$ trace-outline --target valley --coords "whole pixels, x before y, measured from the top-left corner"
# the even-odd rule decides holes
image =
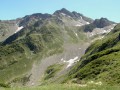
[[[0,50],[0,87],[39,87],[44,88],[44,85],[49,85],[53,84],[53,86],[48,86],[47,88],[51,87],[54,88],[54,84],[59,85],[66,88],[66,83],[69,88],[69,84],[74,86],[72,87],[77,89],[78,87],[86,85],[89,81],[97,82],[101,82],[103,84],[108,85],[119,85],[119,76],[116,76],[116,73],[120,74],[118,70],[119,68],[119,39],[120,25],[105,18],[96,19],[94,20],[74,11],[72,12],[68,11],[68,10],[64,8],[56,11],[52,14],[47,14],[37,13],[13,20],[4,21],[0,21]],[[92,88],[92,87],[96,88],[96,85],[85,87],[85,89],[80,89],[81,90],[87,90],[87,88]],[[102,86],[97,90],[101,90]],[[118,72],[114,72],[115,69]],[[73,90],[72,88],[67,90]]]

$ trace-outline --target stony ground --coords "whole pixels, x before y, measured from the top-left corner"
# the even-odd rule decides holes
[[[59,63],[63,63],[65,65],[60,72],[58,72],[54,79],[59,77],[61,76],[70,70],[70,69],[76,62],[76,61],[80,60],[80,58],[84,53],[86,49],[89,45],[89,43],[84,43],[84,44],[79,43],[77,44],[65,44],[64,47],[64,52],[60,54],[58,54],[45,58],[34,64],[32,69],[31,72],[32,74],[30,78],[30,82],[28,82],[28,86],[35,85],[39,85],[42,78],[43,78],[45,70],[46,70],[48,66]],[[71,62],[68,61],[75,58],[76,56],[77,58]],[[66,66],[70,65],[69,66],[69,67]]]

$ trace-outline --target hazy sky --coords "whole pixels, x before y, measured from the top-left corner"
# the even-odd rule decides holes
[[[93,18],[93,19],[102,17],[106,17],[111,20],[113,21],[120,22],[120,0],[0,0],[0,19],[3,20],[10,19],[14,19],[19,17],[23,17],[23,16],[35,13],[48,13],[52,14],[53,12],[62,8],[65,8],[71,11],[76,11],[85,15],[86,16]]]

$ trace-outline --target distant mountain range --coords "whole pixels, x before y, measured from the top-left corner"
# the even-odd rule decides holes
[[[58,20],[59,23],[69,24],[73,26],[81,26],[87,24],[91,23],[89,24],[91,25],[86,26],[85,31],[89,31],[88,30],[90,31],[91,29],[89,30],[89,28],[92,28],[92,29],[97,27],[98,28],[102,28],[106,26],[108,26],[115,23],[116,22],[109,21],[108,19],[104,18],[94,20],[83,15],[74,11],[72,12],[69,11],[64,8],[63,9],[55,11],[53,14],[53,15],[48,14],[44,14],[38,13],[30,15],[26,15],[25,17],[16,19],[17,20],[6,20],[2,21],[1,19],[0,24],[1,25],[0,28],[1,28],[0,31],[1,32],[0,35],[1,39],[0,40],[2,41],[9,37],[11,35],[16,31],[17,31],[18,28],[22,26],[28,26],[36,22],[41,20],[41,22],[40,21],[39,24],[41,23],[41,25],[43,24],[42,22],[47,21],[45,20],[49,20],[53,18],[57,20],[56,21]],[[64,17],[69,19],[73,19],[74,20],[70,20],[72,21],[68,23],[66,19],[66,23],[64,19],[63,19]],[[61,20],[62,19],[64,20]]]

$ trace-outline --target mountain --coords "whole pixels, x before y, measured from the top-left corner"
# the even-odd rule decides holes
[[[102,19],[96,19],[93,24],[98,28],[102,28],[106,26],[108,26],[112,24],[115,24],[115,22],[109,21],[109,20],[105,18],[100,18]]]
[[[4,40],[13,34],[17,28],[16,21],[14,20],[10,20],[12,21],[0,21],[0,41],[3,41]]]
[[[86,21],[91,23],[92,22],[94,21],[90,18],[86,17],[83,15],[74,11],[72,12],[69,11],[64,8],[60,9],[62,10],[58,10],[54,12],[54,15],[60,16],[60,14],[65,15],[67,15],[75,19],[81,19],[82,18]]]
[[[89,31],[90,33],[93,29],[98,28],[103,28],[107,26],[109,26],[113,24],[115,24],[115,22],[110,21],[106,18],[101,18],[99,19],[95,19],[91,24],[87,25],[84,27],[84,31],[87,32]]]
[[[81,61],[79,61],[69,73],[69,80],[70,78],[73,79],[75,83],[84,82],[88,83],[87,82],[89,81],[96,82],[98,81],[103,83],[104,84],[116,85],[120,85],[120,80],[119,78],[120,74],[119,70],[120,66],[119,63],[120,65],[119,53],[120,55],[120,24],[118,24],[111,32],[102,39],[94,42],[87,48],[84,56],[82,56]]]
[[[64,8],[56,11],[52,14],[44,14],[38,13],[30,15],[28,15],[22,18],[17,18],[19,19],[8,21],[11,23],[14,21],[14,25],[16,25],[17,29],[13,29],[12,33],[10,29],[7,33],[11,36],[7,37],[5,37],[6,39],[1,42],[0,47],[0,86],[8,87],[17,86],[29,86],[46,84],[53,83],[62,83],[65,79],[64,75],[68,73],[75,64],[75,63],[79,61],[81,57],[85,52],[86,48],[94,41],[106,35],[113,29],[116,24],[106,19],[94,20],[74,11],[72,12],[69,11]],[[85,28],[90,25],[95,25],[95,28],[92,29],[91,32],[87,32],[86,33]],[[2,29],[0,29],[4,31],[5,27]],[[99,27],[99,23],[101,27],[103,28]],[[105,22],[102,24],[100,23]],[[9,26],[11,26],[10,23]]]
[[[44,20],[50,18],[52,16],[50,14],[46,14],[36,13],[37,14],[28,15],[22,18],[22,19],[19,24],[19,26],[22,26],[29,25],[39,20]]]
[[[55,11],[53,14],[53,15],[58,17],[62,19],[64,23],[68,24],[70,27],[70,25],[75,26],[82,26],[90,23],[94,21],[92,19],[85,16],[81,14],[74,11],[72,12],[69,11],[64,8],[63,9]],[[68,19],[66,23],[66,19],[65,21],[64,18],[67,19],[68,17],[69,21]]]

